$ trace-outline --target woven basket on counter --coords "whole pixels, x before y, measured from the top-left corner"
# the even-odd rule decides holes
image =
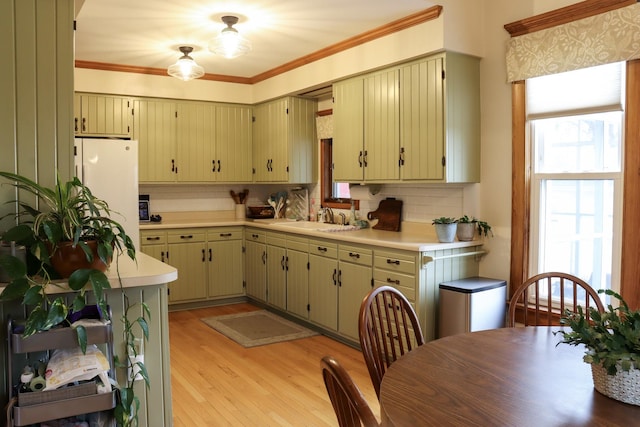
[[[619,366],[615,375],[608,375],[605,368],[600,365],[591,364],[594,386],[597,391],[613,399],[626,403],[634,405],[640,405],[640,369],[634,369],[633,367],[628,371],[624,371]]]

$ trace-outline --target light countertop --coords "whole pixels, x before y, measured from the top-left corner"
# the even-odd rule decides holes
[[[180,218],[172,220],[165,220],[161,223],[147,223],[140,226],[140,230],[156,230],[182,228],[237,226],[248,226],[267,230],[299,234],[314,238],[321,238],[353,243],[378,246],[388,248],[422,252],[479,246],[483,244],[482,239],[465,242],[440,243],[437,239],[433,225],[426,223],[402,222],[400,232],[377,230],[372,228],[346,231],[337,231],[340,226],[331,226],[317,222],[295,221],[284,219],[237,219],[233,218],[191,219]]]
[[[177,269],[139,251],[136,254],[136,262],[125,256],[120,257],[119,262],[113,261],[106,273],[112,288],[120,287],[120,283],[118,279],[118,270],[122,281],[122,286],[126,288],[155,285],[167,283],[177,280]],[[47,287],[47,293],[53,293],[68,292],[69,289],[65,281],[56,281]],[[0,284],[0,293],[4,288],[4,284]]]

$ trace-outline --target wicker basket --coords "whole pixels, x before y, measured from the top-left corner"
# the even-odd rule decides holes
[[[594,386],[597,391],[613,399],[626,403],[634,405],[640,405],[640,369],[634,369],[633,367],[628,371],[623,371],[619,366],[616,375],[608,375],[605,368],[600,365],[591,364]]]

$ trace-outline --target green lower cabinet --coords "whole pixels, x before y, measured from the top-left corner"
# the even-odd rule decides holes
[[[338,297],[339,301],[338,308],[338,324],[337,329],[339,333],[348,337],[354,340],[358,340],[358,320],[360,307],[363,299],[372,288],[372,267],[342,262],[340,262],[339,274]]]
[[[334,330],[338,330],[338,261],[334,258],[328,258],[310,253],[309,258],[310,269],[309,270],[309,301],[310,307],[309,320],[322,326]]]
[[[225,241],[208,242],[209,280],[209,284],[208,297],[226,297],[242,295],[244,293],[243,278],[242,240],[231,240]]]
[[[260,232],[253,230],[245,230],[245,271],[246,293],[249,296],[263,302],[267,302],[267,266],[266,261],[267,257],[266,246],[264,242],[265,238],[264,232]]]
[[[286,248],[277,246],[267,245],[267,302],[272,305],[283,310],[286,310],[286,269],[285,265],[286,261]]]
[[[169,302],[171,303],[205,299],[207,295],[207,268],[205,251],[204,231],[180,230],[177,232],[168,232],[168,239],[169,239],[166,262],[178,270],[178,279],[169,284]]]
[[[309,313],[308,309],[309,301],[309,275],[308,264],[309,256],[307,251],[302,251],[287,249],[286,261],[287,303],[287,311],[301,318],[308,319]]]

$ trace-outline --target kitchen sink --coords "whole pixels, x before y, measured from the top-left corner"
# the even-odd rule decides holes
[[[289,222],[283,222],[275,223],[274,226],[286,228],[306,229],[308,230],[321,231],[334,232],[356,230],[359,228],[354,226],[348,225],[343,225],[326,223],[305,221],[291,221]]]

